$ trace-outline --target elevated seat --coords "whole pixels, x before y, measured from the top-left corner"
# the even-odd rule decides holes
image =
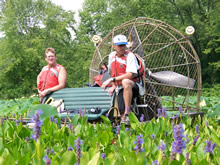
[[[67,110],[67,112],[58,113],[61,118],[65,118],[68,116],[67,115],[71,118],[77,114],[86,112],[84,115],[88,116],[89,121],[90,120],[94,120],[98,119],[102,115],[106,113],[113,105],[112,101],[112,97],[108,94],[107,90],[102,89],[104,88],[96,87],[90,87],[86,88],[65,88],[58,91],[56,91],[48,95],[44,98],[43,103],[45,103],[46,102],[48,98],[52,97],[53,99],[58,100],[63,99],[64,101],[64,110]],[[99,112],[101,113],[92,112],[96,109],[102,110]]]

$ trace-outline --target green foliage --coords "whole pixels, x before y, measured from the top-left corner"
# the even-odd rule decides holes
[[[44,156],[47,155],[51,162],[51,164],[72,164],[77,162],[77,151],[75,146],[78,136],[82,142],[80,146],[81,151],[80,164],[152,164],[153,161],[157,160],[162,164],[186,164],[185,154],[189,152],[189,158],[192,164],[217,164],[220,160],[220,141],[218,136],[220,133],[220,127],[219,122],[219,118],[215,117],[208,118],[205,116],[202,118],[198,116],[192,120],[192,118],[185,116],[175,120],[171,120],[167,117],[161,117],[145,123],[139,121],[133,113],[129,113],[129,118],[131,122],[131,127],[127,129],[123,123],[120,127],[120,133],[118,132],[118,128],[112,127],[108,118],[101,116],[105,123],[100,123],[92,124],[87,122],[87,117],[74,116],[68,125],[60,125],[60,122],[56,123],[54,121],[50,121],[49,117],[45,118],[41,127],[41,133],[40,138],[36,141],[30,138],[34,131],[21,123],[16,124],[15,121],[5,120],[0,119],[0,160],[1,164],[8,164],[9,162],[12,164],[39,164],[39,161],[43,164],[45,164]],[[176,160],[170,160],[173,139],[173,126],[178,124],[183,122],[184,130],[184,141],[186,141],[186,148],[184,149],[182,154],[176,154],[175,156]],[[27,99],[15,100],[18,102],[8,102],[12,108],[8,119],[16,111],[15,119],[19,121],[20,117],[16,107],[20,105],[21,109],[28,104],[32,106],[36,104],[37,98],[31,98],[28,103]],[[213,150],[213,154],[204,152],[205,147],[208,140],[218,145]],[[137,137],[141,135],[144,143],[140,145],[145,151],[143,152],[135,151],[134,149],[136,145]],[[158,149],[158,147],[162,140],[166,145],[164,152]],[[101,157],[102,153],[105,153],[106,157],[104,161]],[[196,136],[199,136],[198,140],[194,145],[193,143]],[[68,151],[69,146],[73,147],[73,151]],[[196,131],[196,126],[198,123],[199,133]],[[2,100],[1,105],[6,103],[6,100]],[[154,134],[155,138],[153,140],[151,135]],[[37,155],[41,155],[38,161]],[[46,109],[42,112],[46,114]],[[26,104],[21,104],[22,102]]]

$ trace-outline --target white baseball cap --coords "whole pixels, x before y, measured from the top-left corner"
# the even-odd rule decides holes
[[[118,35],[114,37],[113,40],[114,44],[117,45],[127,45],[128,44],[126,36],[122,35]]]

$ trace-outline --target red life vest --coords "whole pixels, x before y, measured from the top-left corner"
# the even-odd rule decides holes
[[[41,91],[42,91],[49,88],[53,87],[57,85],[59,85],[58,76],[59,76],[59,72],[62,66],[58,64],[54,67],[50,68],[47,66],[43,67],[42,72],[40,77],[40,81],[38,85],[38,89]]]
[[[117,58],[116,53],[112,56],[111,71],[112,69],[112,77],[116,77],[122,75],[126,73],[127,62],[126,62],[128,54],[132,52],[128,51],[126,51],[124,55],[120,57],[118,57]],[[132,79],[135,83],[136,82],[140,81],[141,78],[144,74],[144,70],[143,66],[141,62],[137,57],[135,54],[134,54],[138,62],[139,67],[137,71],[138,75],[137,77]],[[120,85],[121,85],[121,81],[117,81],[117,84]]]

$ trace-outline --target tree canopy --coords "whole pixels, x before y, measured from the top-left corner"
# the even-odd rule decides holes
[[[88,83],[89,75],[89,68],[95,48],[91,40],[93,34],[98,34],[103,37],[116,26],[137,17],[147,17],[160,20],[169,24],[184,34],[185,28],[190,25],[195,27],[196,33],[190,38],[195,49],[201,60],[202,70],[203,84],[211,84],[220,83],[220,78],[219,74],[220,68],[220,58],[219,54],[220,50],[220,2],[215,0],[119,0],[85,0],[82,8],[79,12],[80,21],[77,27],[74,18],[74,12],[66,11],[49,0],[0,0],[0,31],[4,32],[5,36],[0,41],[0,89],[2,98],[13,98],[36,93],[36,78],[42,67],[46,64],[44,58],[44,48],[51,47],[55,48],[58,58],[58,63],[66,67],[68,75],[67,87],[80,87],[84,84]],[[75,32],[75,36],[72,38],[69,28]]]

